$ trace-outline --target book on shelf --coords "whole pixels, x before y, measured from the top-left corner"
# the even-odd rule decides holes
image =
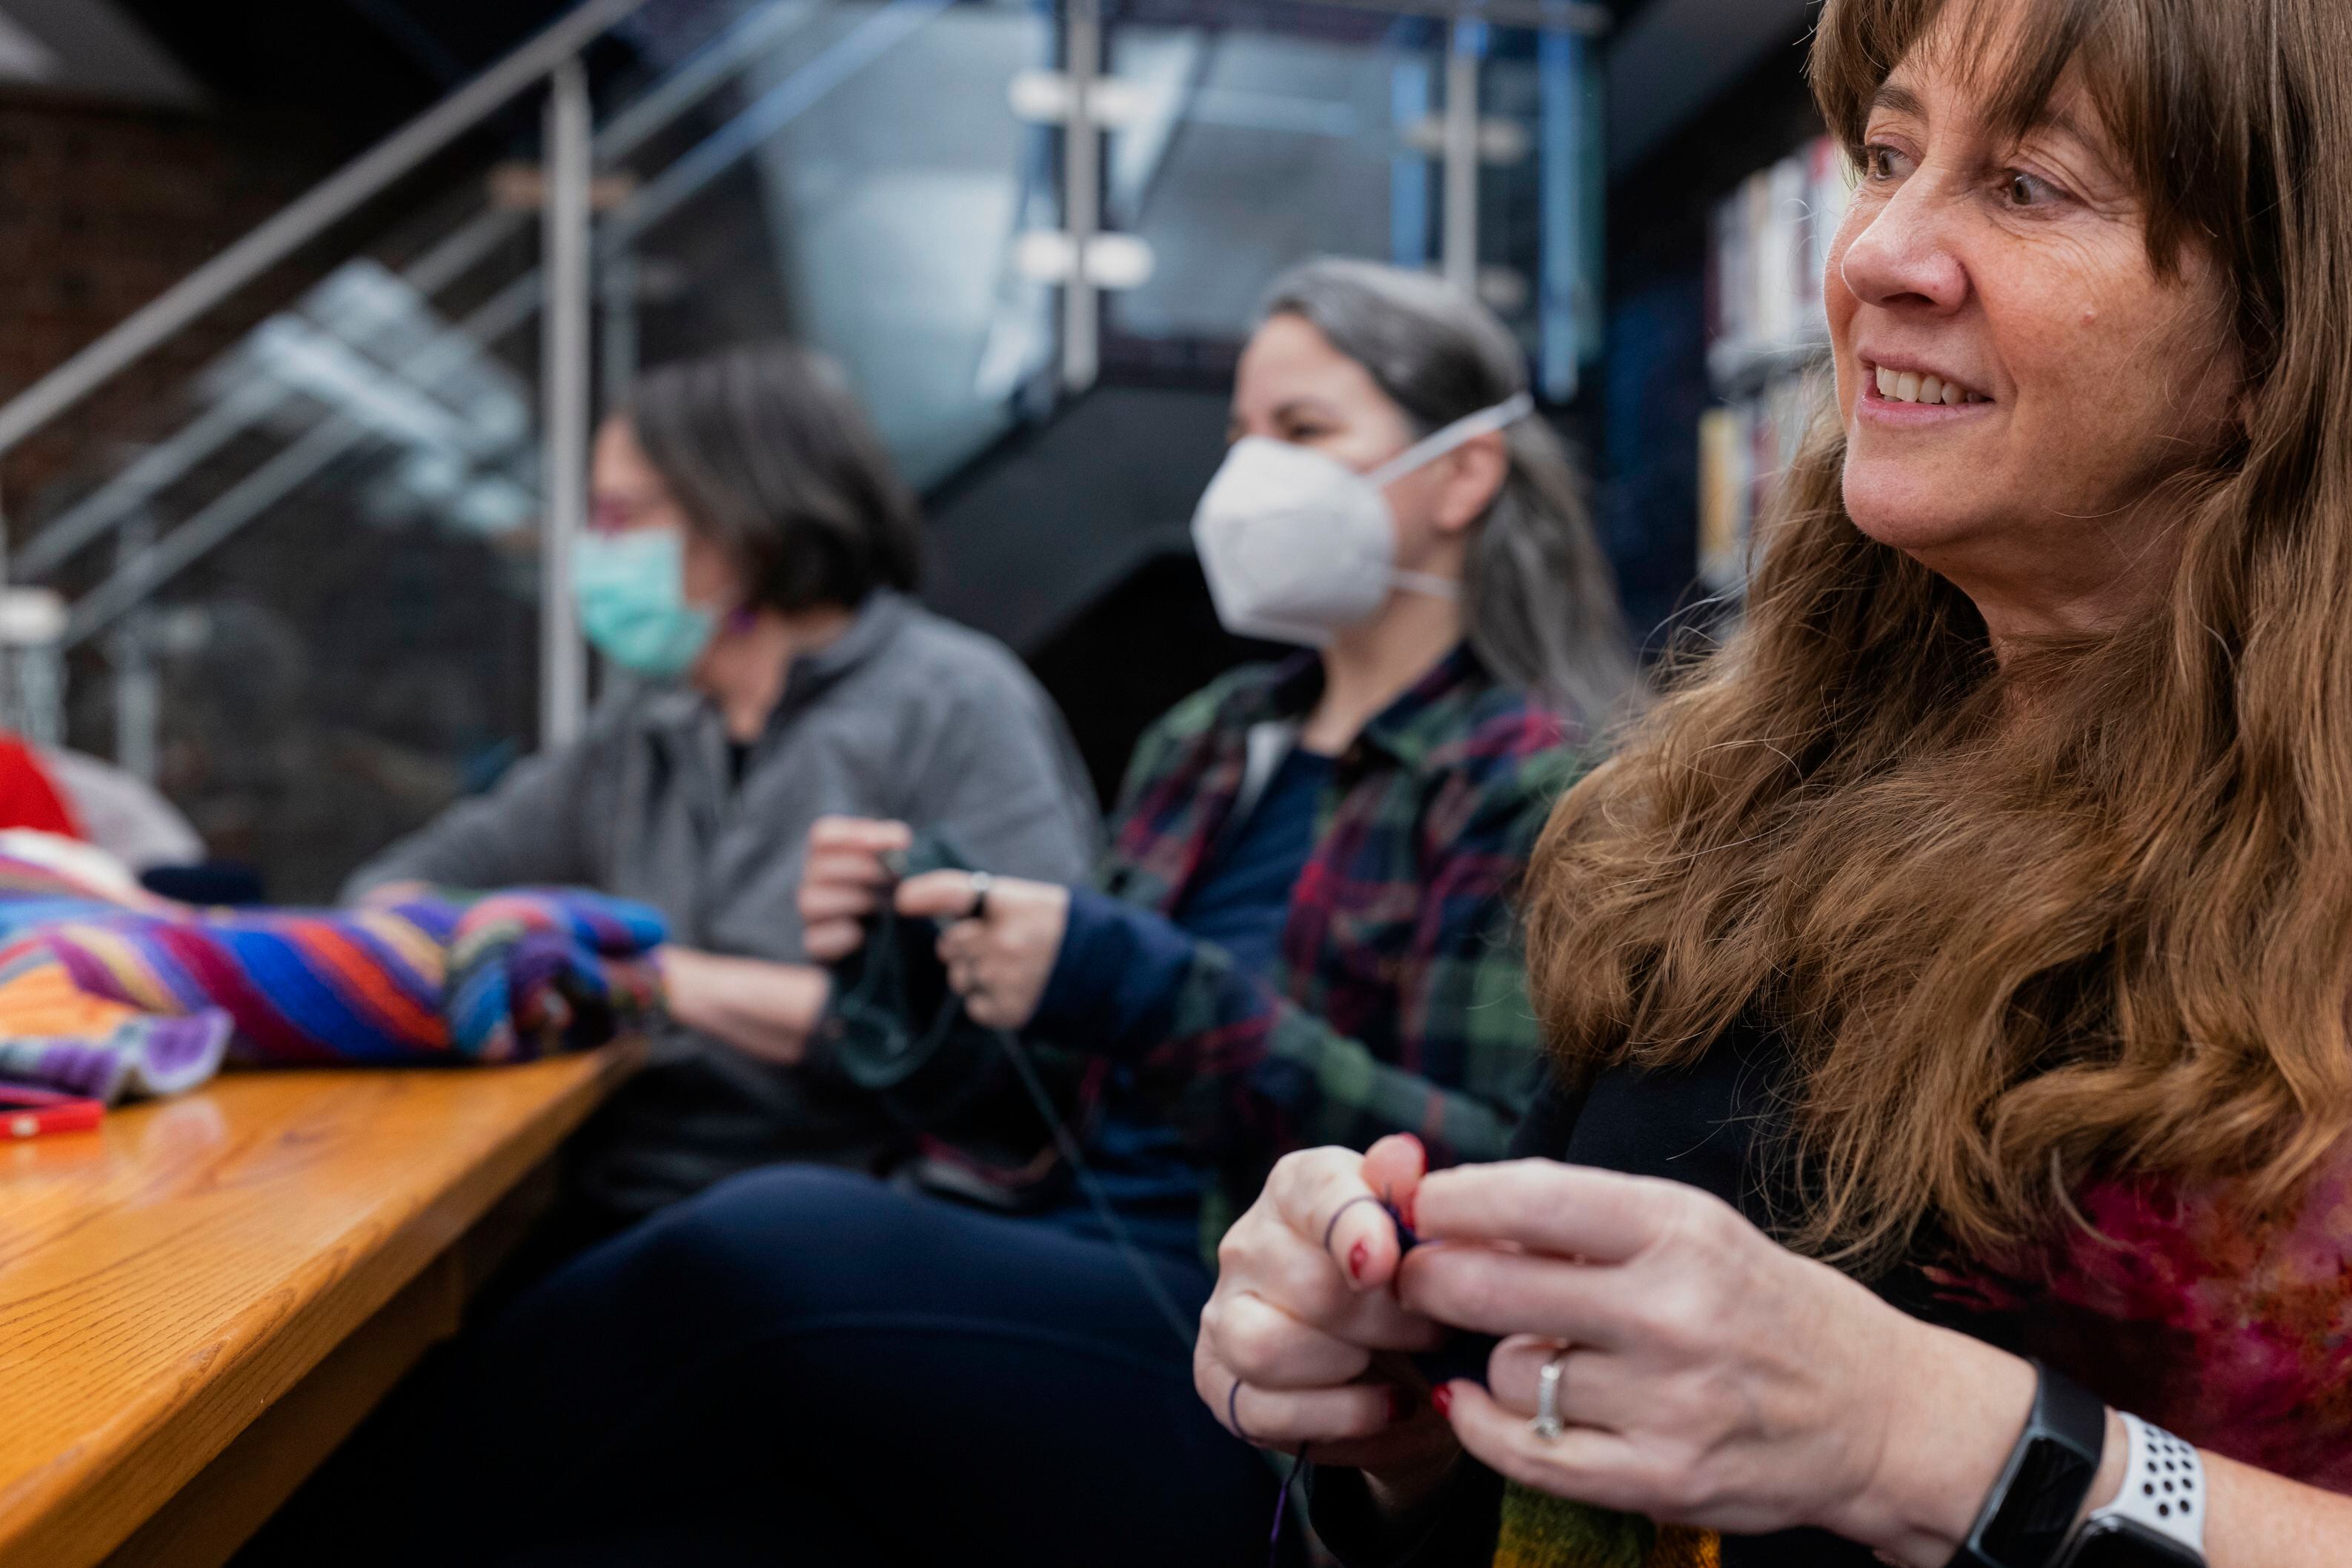
[[[1823,137],[1750,176],[1714,211],[1709,273],[1710,339],[1718,373],[1747,359],[1786,360],[1791,352],[1827,342],[1821,288],[1836,233],[1850,203],[1852,183],[1846,159],[1833,139]]]
[[[1822,405],[1826,388],[1812,375],[1786,375],[1772,380],[1759,395],[1706,410],[1700,421],[1700,499],[1699,573],[1707,588],[1718,593],[1736,593],[1752,571],[1757,521],[1768,513]]]
[[[1717,592],[1736,592],[1750,572],[1755,521],[1769,506],[1812,418],[1817,383],[1812,374],[1825,356],[1829,336],[1822,287],[1836,235],[1850,204],[1853,184],[1849,163],[1835,140],[1824,136],[1751,175],[1715,209],[1708,278],[1710,374],[1723,403],[1703,415],[1700,426],[1700,575]]]

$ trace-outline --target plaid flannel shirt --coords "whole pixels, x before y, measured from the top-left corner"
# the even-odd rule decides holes
[[[1138,1085],[1217,1166],[1223,1179],[1205,1217],[1212,1237],[1255,1196],[1272,1161],[1287,1150],[1326,1142],[1360,1147],[1391,1131],[1416,1132],[1439,1163],[1500,1158],[1542,1075],[1539,1033],[1528,996],[1514,891],[1550,808],[1589,760],[1579,727],[1496,679],[1462,647],[1371,721],[1342,757],[1318,806],[1314,847],[1295,887],[1274,973],[1262,979],[1243,972],[1213,944],[1198,944],[1178,992],[1170,1036],[1139,1058]],[[1307,655],[1233,673],[1181,703],[1143,737],[1131,763],[1098,886],[1116,899],[1171,916],[1216,844],[1244,786],[1248,731],[1262,721],[1303,717],[1320,689],[1320,662]]]

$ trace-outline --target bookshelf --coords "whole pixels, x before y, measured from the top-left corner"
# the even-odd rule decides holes
[[[1853,183],[1843,153],[1832,138],[1820,137],[1748,177],[1714,210],[1709,241],[1707,371],[1714,403],[1701,416],[1699,430],[1699,573],[1710,591],[1736,596],[1748,574],[1753,525],[1795,452],[1811,414],[1814,374],[1829,363],[1829,336],[1821,288],[1832,243],[1846,211]]]

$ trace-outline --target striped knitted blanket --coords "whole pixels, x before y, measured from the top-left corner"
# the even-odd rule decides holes
[[[0,847],[0,1078],[105,1099],[177,1092],[207,1079],[221,1065],[399,1065],[513,1061],[601,1043],[659,1005],[659,981],[651,952],[667,935],[660,916],[644,906],[570,889],[519,889],[464,901],[424,896],[379,908],[331,910],[196,910],[158,898],[11,836]]]

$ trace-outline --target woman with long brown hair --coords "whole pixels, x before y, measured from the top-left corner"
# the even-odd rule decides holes
[[[1402,1564],[1868,1563],[2259,1568],[2351,1559],[2352,1314],[2352,7],[2322,0],[1828,0],[1813,49],[1815,89],[1861,173],[1826,278],[1837,385],[1764,539],[1745,625],[1562,804],[1536,855],[1528,905],[1533,992],[1560,1066],[1550,1103],[1522,1125],[1520,1162],[1427,1175],[1408,1142],[1293,1155],[1231,1236],[1195,1360],[1200,1392],[1265,1445],[1312,1452],[1317,1525],[1348,1560]],[[1429,1407],[1388,1393],[1450,1330],[1503,1335],[1477,1380],[1437,1381]]]

